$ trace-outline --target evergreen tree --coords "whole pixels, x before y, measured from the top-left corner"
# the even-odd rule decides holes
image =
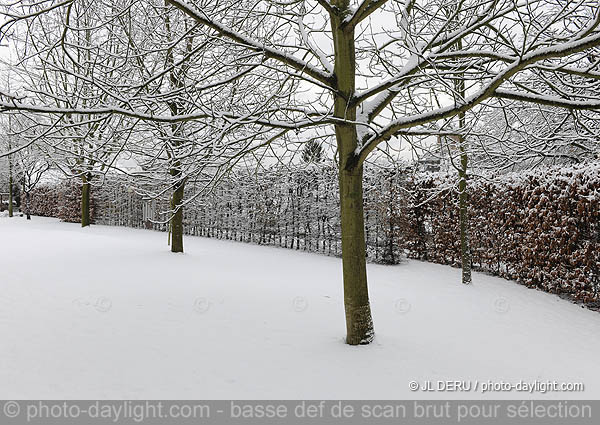
[[[313,139],[310,139],[305,145],[302,151],[302,158],[303,162],[308,163],[318,163],[323,161],[324,152],[322,147],[320,143]]]

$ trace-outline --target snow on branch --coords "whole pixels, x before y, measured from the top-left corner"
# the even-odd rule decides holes
[[[262,52],[267,58],[271,58],[276,60],[295,69],[303,72],[325,85],[332,88],[334,87],[334,83],[331,73],[323,71],[302,60],[295,57],[285,52],[266,45],[218,22],[214,21],[202,11],[196,8],[188,2],[181,0],[165,0],[170,4],[176,7],[189,16],[198,22],[216,31],[220,34],[255,51]]]

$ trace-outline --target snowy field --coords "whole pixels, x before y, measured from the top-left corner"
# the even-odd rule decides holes
[[[460,270],[413,261],[397,266],[370,265],[368,270],[377,338],[373,345],[353,348],[343,343],[344,323],[340,259],[282,249],[192,237],[185,238],[186,255],[169,253],[165,233],[100,226],[87,228],[38,217],[27,223],[23,218],[0,218],[0,399],[120,399],[308,398],[312,399],[481,398],[600,398],[600,315],[552,295],[528,289],[508,281],[475,273],[475,285],[466,288],[459,283]],[[410,392],[408,383],[412,381],[465,380],[517,382],[530,381],[584,382],[586,391],[572,393],[476,392]]]

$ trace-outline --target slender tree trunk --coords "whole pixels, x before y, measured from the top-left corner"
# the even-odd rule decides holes
[[[25,190],[26,188],[25,180],[23,180],[23,191],[25,194],[25,212],[27,220],[29,220],[31,219],[29,206],[30,202],[30,192]]]
[[[82,176],[83,186],[82,184],[81,206],[81,226],[86,227],[90,225],[90,183],[88,178],[85,174]]]
[[[462,139],[460,143],[461,157],[461,164],[459,174],[459,211],[460,229],[461,251],[462,281],[463,284],[472,284],[471,261],[471,250],[469,230],[468,202],[467,183],[467,173],[468,159]]]
[[[182,204],[184,197],[184,192],[185,182],[181,181],[176,187],[173,193],[171,203],[171,209],[175,211],[175,212],[171,218],[171,252],[177,253],[184,252],[183,245],[183,208]]]
[[[10,154],[8,158],[9,164],[9,179],[8,188],[9,192],[8,207],[8,211],[9,217],[13,217],[13,185],[12,160]],[[9,151],[11,148],[9,144],[9,146]]]
[[[366,255],[362,184],[363,174],[362,165],[358,164],[354,153],[358,143],[355,124],[343,123],[335,125],[336,137],[339,154],[339,184],[342,242],[342,254],[344,289],[344,300],[347,332],[346,341],[349,345],[368,344],[375,338],[368,293],[366,266]],[[338,0],[335,4],[337,11],[331,14],[332,32],[334,41],[335,57],[334,72],[337,84],[337,89],[334,100],[334,116],[354,122],[356,118],[356,107],[349,104],[355,93],[355,77],[356,67],[354,31],[349,29],[343,30],[341,26],[344,19],[350,11],[349,0]]]
[[[28,191],[26,194],[26,216],[27,220],[31,220],[30,209],[29,210],[30,199],[30,195]]]
[[[466,125],[466,118],[465,113],[460,113],[458,117],[461,134],[458,138],[460,156],[459,177],[459,182],[458,186],[459,192],[459,211],[460,229],[461,253],[462,283],[467,285],[472,283],[472,279],[471,266],[472,260],[469,229],[468,202],[467,182],[468,176],[468,156],[466,142],[465,138],[462,134]],[[466,96],[465,83],[463,74],[463,79],[457,80],[455,85],[457,90],[457,93],[463,100]],[[462,42],[458,41],[458,50],[462,49]]]
[[[9,203],[8,207],[9,217],[13,217],[13,168],[12,155],[8,155],[9,175]],[[11,137],[9,134],[8,139],[8,151],[10,152],[12,149]],[[12,125],[11,116],[9,113],[8,119],[9,127],[9,131],[13,132],[12,131]]]

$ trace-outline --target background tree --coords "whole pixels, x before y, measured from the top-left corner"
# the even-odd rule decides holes
[[[302,149],[302,160],[306,163],[318,163],[324,160],[324,153],[322,145],[315,139],[311,139],[307,141]]]
[[[518,102],[510,105],[502,104],[491,107],[482,115],[478,124],[472,131],[473,146],[471,148],[472,154],[481,172],[492,170],[502,173],[534,168],[546,165],[568,165],[596,159],[600,148],[598,141],[600,116],[594,111],[569,110],[545,105],[534,105]]]
[[[8,211],[9,217],[13,217],[14,213],[13,209],[14,205],[14,201],[13,197],[15,189],[14,182],[14,176],[13,155],[7,155],[3,160],[3,167],[6,166],[6,175],[2,174],[3,180],[6,179],[8,196]],[[3,124],[3,140],[6,151],[11,152],[13,148],[12,119],[9,113],[6,120]]]
[[[41,180],[50,167],[46,154],[36,145],[31,145],[15,153],[15,163],[19,180],[22,186],[22,211],[26,216],[27,220],[31,220],[30,208],[29,210],[31,193]]]
[[[13,52],[20,65],[14,69],[14,81],[21,89],[33,94],[41,103],[67,109],[78,104],[87,109],[106,104],[111,94],[89,81],[101,72],[105,78],[113,78],[119,71],[120,44],[115,23],[110,23],[100,28],[94,26],[100,9],[91,6],[94,2],[86,1],[71,2],[65,10],[55,9],[28,23],[28,30],[16,36]],[[92,185],[103,182],[100,178],[112,167],[116,166],[131,127],[126,127],[125,117],[103,114],[62,114],[53,118],[23,112],[20,120],[26,124],[19,135],[26,143],[44,143],[52,167],[58,169],[68,178],[80,180],[81,189],[81,224],[83,228],[91,224],[90,209],[90,194]],[[63,25],[68,25],[71,31],[63,31]]]

